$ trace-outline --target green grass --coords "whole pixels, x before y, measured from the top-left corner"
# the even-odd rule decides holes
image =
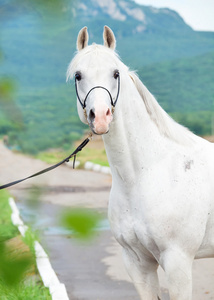
[[[0,192],[0,239],[3,240],[12,238],[15,236],[19,235],[19,232],[16,226],[13,225],[11,221],[11,209],[8,203],[9,194],[7,191],[3,190],[1,191]]]
[[[99,164],[103,166],[109,166],[106,154],[104,147],[102,148],[98,148],[96,149],[92,147],[91,148],[89,144],[88,147],[85,148],[81,151],[77,157],[77,160],[80,161],[80,167],[84,165],[86,161],[90,161],[96,164]],[[93,141],[92,142],[93,144]]]
[[[32,300],[30,299],[37,300],[51,300],[51,297],[48,290],[43,285],[42,281],[40,280],[35,280],[25,283],[21,283],[19,286],[14,289],[13,288],[9,288],[2,283],[4,282],[0,282],[0,290],[1,300]]]
[[[25,239],[21,237],[17,227],[12,224],[11,217],[12,212],[8,202],[9,193],[3,189],[0,193],[0,300],[32,300],[30,299],[38,300],[51,300],[49,289],[45,288],[39,276],[36,268],[34,248],[33,246],[35,239],[35,234],[29,229],[26,233]]]
[[[96,164],[99,164],[103,166],[109,166],[106,154],[104,147],[96,149],[97,148],[91,147],[89,143],[82,151],[78,154],[76,159],[80,162],[80,164],[79,168],[83,168],[85,162],[90,161]],[[36,158],[46,162],[50,164],[54,164],[65,158],[71,154],[74,149],[69,150],[71,151],[58,150],[54,150],[43,152],[37,153]],[[90,142],[93,143],[93,142],[94,141]]]
[[[55,149],[55,150],[46,151],[42,152],[40,152],[35,156],[36,158],[41,160],[49,164],[55,164],[61,160],[70,155],[69,154],[73,151],[67,151]]]

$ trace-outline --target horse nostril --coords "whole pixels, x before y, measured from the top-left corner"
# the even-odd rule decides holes
[[[107,113],[106,111],[106,116],[111,116],[111,111],[108,107]]]
[[[95,114],[94,109],[91,109],[89,113],[89,118],[92,122],[95,118]]]

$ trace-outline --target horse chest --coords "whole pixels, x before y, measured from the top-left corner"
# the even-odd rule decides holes
[[[152,255],[158,260],[161,252],[169,246],[170,241],[173,241],[176,235],[179,243],[182,244],[192,236],[194,240],[193,244],[197,246],[201,241],[206,222],[207,208],[206,178],[198,169],[197,164],[188,159],[182,160],[176,160],[167,168],[163,168],[162,163],[153,168],[146,170],[135,180],[135,184],[129,185],[118,176],[115,184],[114,181],[109,204],[109,218],[114,236],[121,245],[130,251],[139,258],[142,252],[148,255]],[[201,185],[201,192],[196,189],[197,185]],[[195,228],[198,224],[200,225],[195,236]],[[196,176],[191,173],[197,169]],[[177,232],[183,232],[179,236]],[[183,229],[188,227],[188,231]],[[197,215],[200,210],[200,216]],[[188,189],[188,193],[184,192]]]
[[[137,199],[136,195],[132,194],[126,195],[124,194],[124,190],[113,194],[118,196],[117,197],[113,196],[110,199],[109,205],[109,209],[108,213],[112,231],[116,239],[121,245],[124,248],[130,252],[134,256],[140,261],[141,253],[158,256],[159,254],[157,247],[153,238],[150,234],[149,224],[147,223],[147,219],[144,215],[142,209],[139,205],[140,202]],[[129,201],[134,199],[137,201]]]

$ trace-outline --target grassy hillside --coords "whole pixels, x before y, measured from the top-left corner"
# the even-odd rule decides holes
[[[155,96],[163,108],[173,116],[176,120],[185,125],[198,134],[211,134],[211,120],[214,115],[214,52],[212,52],[207,54],[189,59],[181,59],[176,61],[168,62],[147,66],[139,70],[140,77],[144,83]]]
[[[76,98],[74,89],[72,84],[63,83],[54,85],[50,83],[45,86],[35,86],[32,84],[20,89],[17,93],[17,100],[23,116],[24,124],[21,128],[13,127],[6,117],[2,116],[0,124],[0,135],[9,134],[11,144],[18,144],[22,151],[33,153],[49,148],[55,148],[62,147],[66,149],[70,148],[71,143],[80,137],[87,127],[80,122],[76,110]],[[203,135],[211,134],[211,121],[214,103],[214,88],[213,84],[214,76],[214,52],[190,59],[182,59],[175,61],[145,66],[138,71],[140,77],[144,83],[155,96],[163,108],[169,113],[178,121],[188,127],[196,133]]]
[[[82,135],[84,127],[77,116],[75,94],[71,84],[66,84],[65,79],[66,71],[68,64],[72,57],[73,53],[71,49],[74,44],[71,40],[73,34],[69,34],[66,27],[66,20],[58,18],[56,23],[52,18],[40,22],[41,15],[37,12],[28,14],[22,14],[7,20],[2,23],[1,42],[3,57],[0,63],[0,82],[5,81],[5,76],[13,87],[12,100],[10,94],[5,101],[5,95],[2,95],[1,83],[0,87],[0,135],[9,135],[10,145],[18,145],[19,149],[26,152],[35,153],[41,150],[54,147],[59,147],[68,148],[74,140],[78,139]],[[16,118],[10,118],[12,104],[16,106],[16,109],[22,113],[23,126],[18,126]]]
[[[169,112],[174,114],[177,119],[194,129],[198,133],[210,133],[210,122],[213,94],[213,67],[214,33],[195,32],[174,12],[169,10],[154,12],[149,8],[126,1],[130,9],[143,9],[147,21],[145,30],[139,33],[135,30],[140,23],[120,7],[120,1],[114,0],[120,10],[126,17],[125,22],[110,17],[99,5],[99,1],[87,2],[88,7],[84,12],[75,5],[81,4],[81,1],[56,1],[59,5],[50,15],[44,5],[36,6],[32,5],[33,1],[22,0],[17,7],[16,0],[0,0],[4,4],[0,14],[1,33],[0,38],[1,53],[0,68],[0,135],[9,135],[11,145],[17,145],[23,151],[33,153],[49,148],[58,147],[69,148],[72,142],[82,135],[86,127],[79,120],[76,109],[76,96],[72,85],[65,83],[65,75],[68,64],[72,57],[76,46],[76,36],[79,29],[86,24],[89,28],[90,42],[102,42],[102,35],[103,25],[108,24],[114,31],[117,38],[117,49],[123,61],[129,66],[134,69],[138,68],[142,80],[157,97],[162,106]],[[199,118],[198,111],[202,111],[200,118],[201,125],[196,129]],[[98,12],[95,17],[91,18],[92,12]],[[13,90],[12,97],[9,90]]]
[[[182,124],[188,127],[196,133],[202,135],[211,134],[211,121],[214,108],[214,52],[205,55],[196,57],[191,59],[182,59],[175,61],[155,64],[141,68],[138,73],[143,82],[156,97],[163,108]],[[76,98],[73,85],[64,83],[56,86],[50,85],[46,87],[38,88],[31,86],[20,90],[18,94],[19,103],[23,115],[24,123],[24,129],[18,130],[11,130],[9,134],[12,143],[18,144],[23,151],[34,153],[49,148],[57,148],[62,147],[66,149],[70,148],[71,143],[80,137],[87,127],[80,122],[76,110]],[[2,124],[8,125],[8,120],[1,119],[2,126],[0,130],[1,134],[6,134],[5,128]]]

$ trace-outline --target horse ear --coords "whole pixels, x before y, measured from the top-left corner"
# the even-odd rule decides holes
[[[112,49],[113,50],[115,49],[116,45],[116,40],[113,32],[108,26],[104,26],[103,38],[104,40],[104,46],[105,46]]]
[[[87,47],[88,43],[89,37],[87,30],[87,27],[83,27],[85,28],[82,28],[79,32],[77,39],[77,50],[79,51],[86,47]]]

